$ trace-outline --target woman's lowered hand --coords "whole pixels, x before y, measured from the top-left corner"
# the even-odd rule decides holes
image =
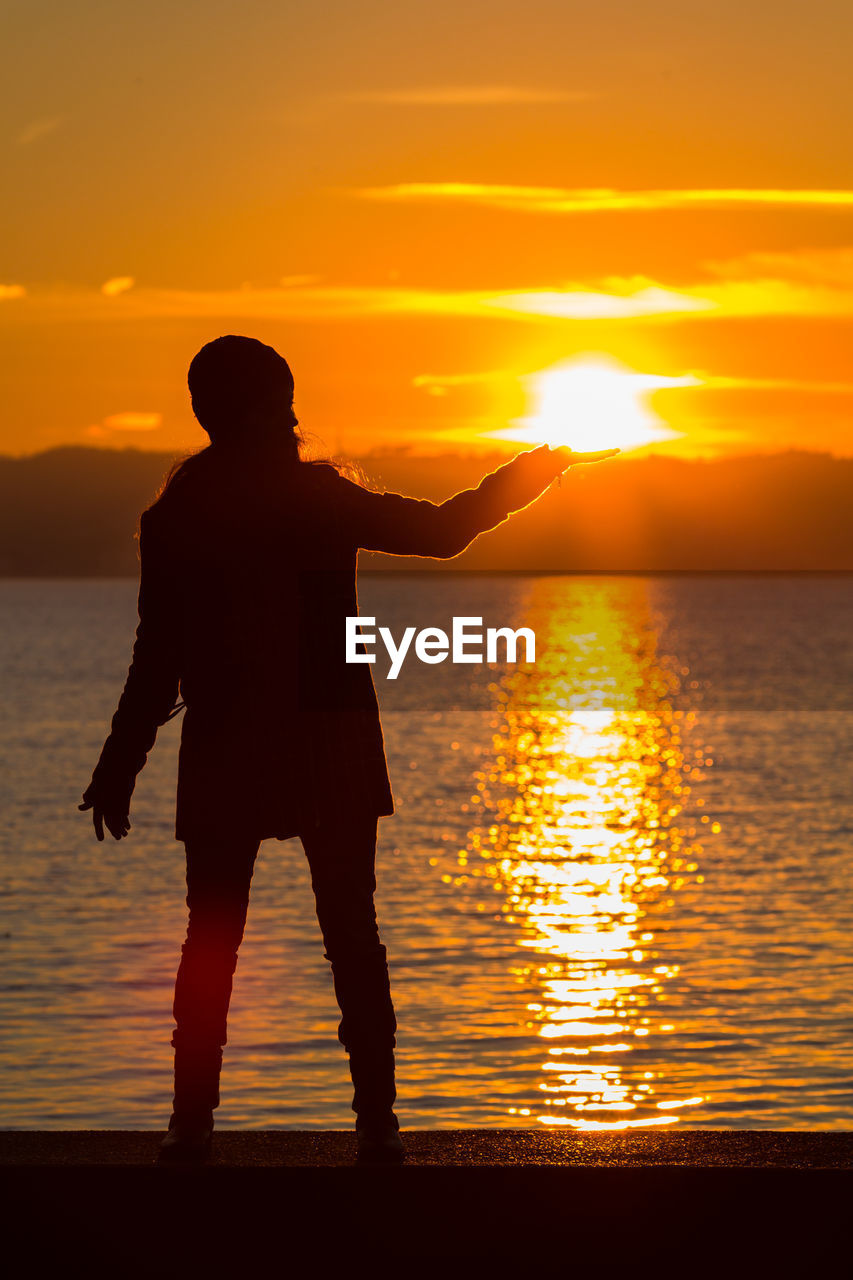
[[[104,841],[104,826],[118,840],[127,835],[131,827],[129,813],[120,807],[103,808],[100,802],[93,800],[86,800],[84,795],[84,802],[78,806],[78,810],[85,811],[92,809],[93,823],[96,836],[99,841]]]

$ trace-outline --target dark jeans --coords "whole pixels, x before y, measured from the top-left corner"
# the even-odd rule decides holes
[[[359,1110],[359,1087],[363,1107],[389,1105],[396,1028],[385,949],[379,938],[374,902],[375,880],[376,818],[354,820],[330,819],[326,825],[304,831],[300,836],[310,868],[318,918],[341,1012],[338,1038],[349,1054],[357,1091],[353,1109]],[[176,981],[173,1011],[177,1027],[171,1041],[176,1050],[176,1105],[191,1109],[218,1105],[218,1072],[227,1035],[227,1018],[238,951],[245,925],[251,880],[260,841],[254,837],[186,840],[189,922]],[[361,1082],[356,1076],[356,1065],[361,1065]]]

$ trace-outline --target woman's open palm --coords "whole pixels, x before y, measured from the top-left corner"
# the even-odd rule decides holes
[[[612,457],[621,452],[620,448],[612,448],[603,450],[587,452],[574,452],[569,446],[563,446],[552,449],[553,453],[566,458],[566,467],[587,463],[594,463]]]

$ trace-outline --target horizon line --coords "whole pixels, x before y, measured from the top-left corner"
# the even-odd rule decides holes
[[[830,450],[790,446],[786,448],[706,454],[690,457],[653,451],[624,450],[614,463],[639,462],[655,459],[692,464],[777,458],[792,455],[828,458],[838,462],[853,462],[853,454],[838,454]],[[307,462],[360,460],[392,457],[413,458],[424,460],[449,457],[462,458],[520,453],[529,451],[534,447],[514,449],[501,446],[499,442],[490,439],[488,443],[425,453],[408,444],[375,446],[365,452],[329,452],[328,458],[303,458]],[[30,452],[12,453],[0,450],[0,461],[16,462],[29,460],[65,450],[74,450],[107,455],[133,453],[143,456],[176,458],[193,456],[210,446],[204,445],[175,448],[164,446],[147,448],[134,444],[95,444],[73,440],[44,446]]]

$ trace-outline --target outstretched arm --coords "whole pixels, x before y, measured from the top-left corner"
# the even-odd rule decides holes
[[[175,705],[179,686],[179,668],[177,642],[176,596],[171,586],[172,575],[167,556],[145,512],[140,523],[140,547],[141,569],[138,603],[139,623],[126,683],[111,723],[111,728],[89,786],[83,796],[82,810],[92,809],[97,838],[102,841],[104,824],[117,840],[126,835],[130,827],[129,815],[130,801],[137,775],[144,765],[159,728],[169,717]]]
[[[347,488],[346,499],[360,548],[395,554],[450,559],[459,554],[481,533],[496,527],[512,513],[527,506],[544,492],[556,477],[572,465],[602,460],[618,453],[619,449],[577,454],[566,448],[552,449],[545,445],[537,449],[519,454],[513,460],[486,476],[475,489],[462,491],[440,504],[389,493],[377,493],[342,479]]]

